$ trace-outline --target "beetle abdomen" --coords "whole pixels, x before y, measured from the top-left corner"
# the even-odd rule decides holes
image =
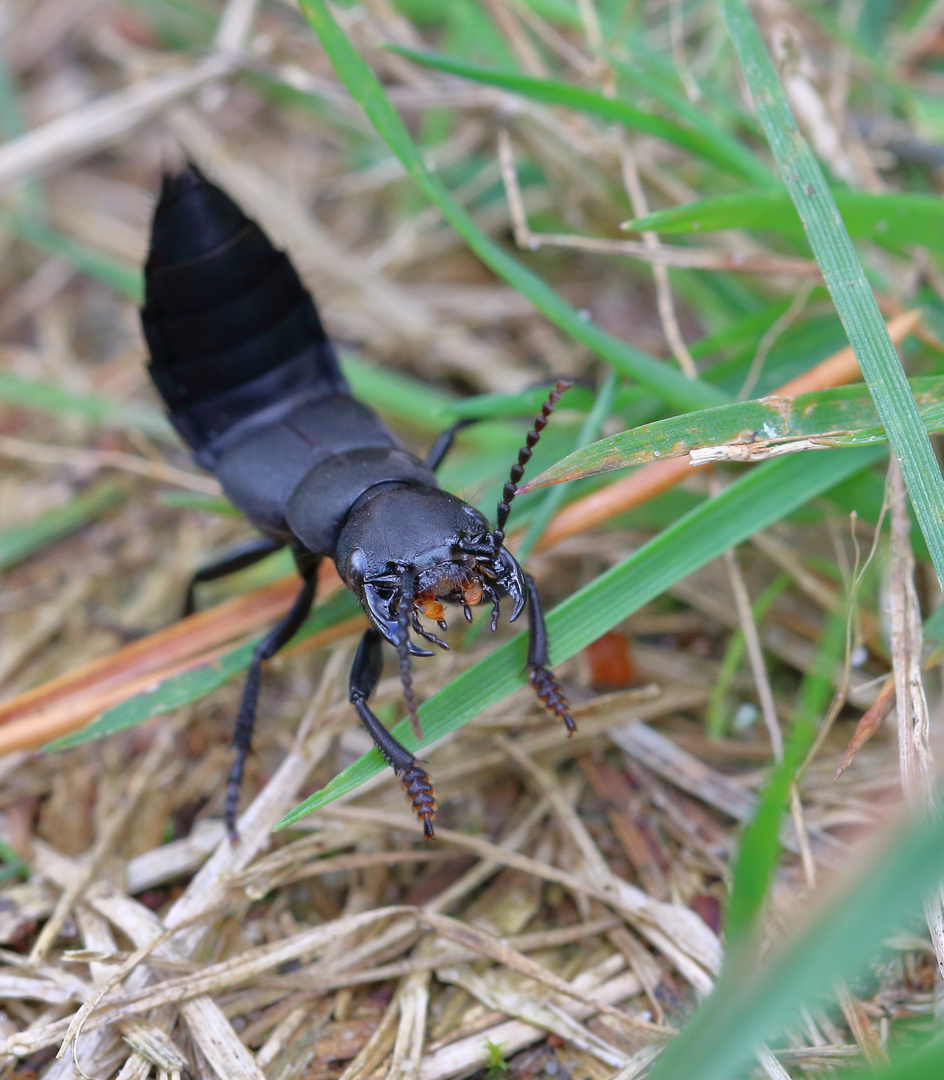
[[[286,403],[300,396],[319,396],[349,393],[312,299],[290,261],[220,188],[208,182],[192,164],[175,176],[165,176],[153,220],[151,246],[145,269],[145,300],[141,320],[151,356],[150,372],[180,434],[198,455],[226,430],[274,402]]]

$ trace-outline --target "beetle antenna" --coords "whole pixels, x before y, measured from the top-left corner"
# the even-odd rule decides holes
[[[418,717],[416,700],[412,683],[408,629],[410,612],[413,605],[414,595],[412,575],[408,573],[403,577],[401,587],[401,596],[397,611],[397,636],[396,645],[399,661],[400,677],[405,701],[413,732],[417,739],[422,739],[422,728]]]
[[[496,528],[492,535],[496,556],[505,539],[505,527],[510,511],[510,506],[517,493],[517,489],[535,447],[538,442],[551,414],[565,392],[573,386],[573,379],[560,379],[542,406],[540,414],[535,417],[532,430],[527,433],[525,445],[519,450],[517,461],[510,470],[510,479],[505,485],[498,505],[496,517]]]

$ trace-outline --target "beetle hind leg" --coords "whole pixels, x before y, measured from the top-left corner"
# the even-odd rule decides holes
[[[257,710],[263,663],[271,658],[293,637],[308,615],[314,602],[317,580],[317,561],[305,567],[303,585],[290,610],[276,626],[255,647],[244,687],[232,742],[234,757],[226,789],[224,818],[227,832],[234,843],[238,838],[236,823],[239,795],[246,760],[251,750]]]
[[[435,791],[431,779],[416,757],[398,742],[383,725],[366,703],[378,684],[382,668],[382,638],[376,630],[370,629],[365,632],[358,649],[351,669],[349,698],[384,759],[400,779],[414,812],[423,825],[425,839],[435,839],[433,822],[436,811]]]

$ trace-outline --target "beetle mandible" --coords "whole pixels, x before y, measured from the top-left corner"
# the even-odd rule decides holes
[[[449,647],[419,623],[420,613],[446,630],[443,602],[459,605],[469,621],[473,604],[492,602],[491,630],[497,627],[500,598],[510,597],[513,622],[527,606],[529,613],[528,682],[544,706],[572,732],[576,729],[561,687],[550,671],[546,628],[537,588],[504,545],[509,508],[532,451],[568,381],[558,382],[530,430],[499,501],[495,530],[478,510],[440,488],[434,475],[463,421],[441,434],[424,461],[405,451],[373,411],[352,396],[313,301],[290,261],[224,192],[190,163],[176,175],[165,174],[154,213],[141,319],[150,355],[149,371],[175,427],[200,465],[216,476],[228,498],[263,534],[193,575],[183,613],[193,612],[196,586],[247,566],[288,545],[303,583],[290,611],[254,648],[233,736],[234,757],[225,800],[226,827],[235,839],[239,787],[252,737],[263,665],[297,632],[315,600],[317,567],[329,556],[370,619],[349,674],[349,698],[379,750],[401,781],[428,838],[434,837],[435,793],[429,776],[417,759],[388,732],[367,704],[381,675],[383,639],[396,648],[407,709],[416,735],[421,735],[410,673],[410,656],[433,655],[411,639],[410,630],[429,643]]]

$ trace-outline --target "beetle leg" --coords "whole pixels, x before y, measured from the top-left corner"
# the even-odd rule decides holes
[[[426,640],[446,650],[450,649],[449,644],[443,641],[435,635],[425,630],[419,621],[419,616],[414,612],[411,618],[411,625],[414,631]],[[437,624],[443,626],[444,619]]]
[[[390,644],[396,647],[397,641],[397,619],[390,617],[387,603],[375,585],[367,583],[362,586],[360,593],[354,592],[374,626]],[[427,657],[435,654],[430,651],[423,649],[411,640],[408,644],[411,655]]]
[[[477,422],[477,419],[467,418],[458,420],[446,430],[440,433],[427,455],[426,464],[432,471],[436,471],[453,446],[456,434],[465,428]]]
[[[529,641],[527,664],[529,668],[528,683],[546,710],[562,720],[569,735],[576,731],[576,725],[570,713],[568,703],[561,687],[549,668],[548,640],[544,616],[535,582],[531,575],[524,574],[528,597]]]
[[[361,640],[351,670],[349,688],[349,697],[360,718],[383,757],[401,781],[415,813],[422,822],[425,839],[434,839],[433,819],[436,809],[435,792],[428,773],[420,766],[415,756],[404,747],[393,737],[366,704],[376,688],[382,669],[381,635],[374,629],[368,629]]]
[[[262,664],[276,654],[295,634],[306,618],[314,602],[317,580],[317,560],[306,569],[302,587],[288,613],[255,647],[245,683],[239,712],[234,731],[232,744],[235,754],[227,785],[224,814],[227,831],[232,841],[237,841],[236,820],[239,792],[246,759],[251,750],[261,678]]]
[[[496,590],[487,583],[483,582],[482,588],[484,594],[488,596],[492,603],[490,628],[493,633],[497,630],[498,622],[500,615],[500,599]]]
[[[216,580],[252,565],[285,546],[286,542],[262,535],[235,547],[214,562],[201,567],[193,574],[187,589],[182,613],[182,617],[186,617],[194,613],[196,608],[195,599],[196,586],[201,583]]]

